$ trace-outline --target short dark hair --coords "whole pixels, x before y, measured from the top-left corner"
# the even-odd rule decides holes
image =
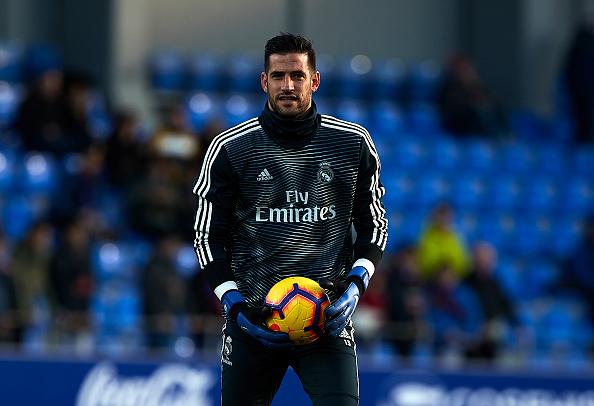
[[[265,71],[268,71],[269,65],[269,57],[273,54],[283,54],[294,53],[307,54],[308,58],[308,65],[312,71],[316,71],[316,60],[315,51],[310,40],[307,39],[302,36],[289,33],[283,33],[268,40],[265,46],[264,63]]]

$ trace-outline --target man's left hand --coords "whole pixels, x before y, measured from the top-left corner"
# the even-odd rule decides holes
[[[348,283],[324,279],[319,281],[320,286],[325,289],[332,291],[338,294],[343,293],[340,297],[326,309],[325,314],[326,319],[325,330],[326,334],[333,337],[337,337],[345,328],[354,312],[360,297],[361,293],[356,283],[350,282]]]

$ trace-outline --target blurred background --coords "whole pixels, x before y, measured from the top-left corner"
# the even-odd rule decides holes
[[[265,41],[282,31],[301,33],[314,41],[322,83],[314,98],[320,112],[360,123],[370,130],[381,156],[390,234],[385,258],[355,315],[364,404],[441,405],[458,384],[451,372],[496,371],[514,381],[521,372],[528,388],[550,388],[542,373],[556,373],[560,391],[592,384],[594,351],[594,0],[462,0],[282,1],[111,0],[82,2],[73,0],[0,0],[0,375],[47,378],[48,371],[62,371],[72,378],[60,394],[48,383],[39,393],[52,393],[58,404],[87,404],[98,394],[87,386],[97,370],[125,383],[125,376],[148,376],[167,362],[209,371],[204,399],[182,404],[217,404],[216,382],[221,322],[218,303],[202,277],[192,246],[194,199],[190,191],[209,142],[219,132],[260,113],[265,101],[259,82]],[[407,381],[434,392],[395,383],[410,369],[425,371]],[[490,375],[476,383],[502,391],[509,386]],[[414,404],[412,393],[430,400]],[[379,380],[369,371],[384,371]]]

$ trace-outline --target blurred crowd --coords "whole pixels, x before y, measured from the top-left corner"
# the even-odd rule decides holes
[[[193,240],[194,199],[190,191],[209,143],[227,124],[213,119],[197,130],[191,124],[186,107],[177,100],[163,104],[158,110],[159,125],[148,131],[133,109],[108,112],[109,132],[98,131],[88,112],[99,90],[90,79],[81,73],[67,72],[56,61],[28,73],[24,95],[13,120],[0,131],[0,143],[6,151],[13,150],[25,155],[39,153],[50,160],[44,164],[59,166],[60,175],[50,192],[36,200],[42,214],[26,225],[21,233],[8,230],[6,219],[0,230],[0,343],[25,348],[40,346],[45,350],[75,347],[80,353],[101,351],[101,340],[110,338],[97,333],[97,324],[108,325],[119,316],[103,308],[100,300],[128,287],[125,282],[104,277],[98,270],[114,245],[124,241],[143,248],[134,262],[131,288],[137,292],[139,313],[140,339],[131,343],[156,351],[171,351],[180,335],[195,348],[204,348],[207,333],[217,337],[220,323],[218,303],[195,264],[180,267],[180,254]],[[456,227],[456,211],[447,201],[433,207],[419,235],[389,251],[360,305],[354,321],[364,350],[376,351],[378,346],[405,361],[424,353],[439,357],[489,361],[500,359],[505,349],[518,348],[537,340],[498,275],[498,249],[491,243],[480,240],[469,241]],[[447,64],[434,97],[442,128],[454,137],[479,136],[496,138],[511,135],[509,116],[484,85],[470,59],[457,55]],[[568,92],[576,111],[576,141],[592,142],[592,89],[581,96],[584,81],[592,85],[592,31],[583,28],[571,50],[566,69]],[[562,261],[563,275],[547,294],[571,291],[580,297],[594,323],[594,219],[590,219],[576,252]],[[116,307],[115,313],[133,302]]]

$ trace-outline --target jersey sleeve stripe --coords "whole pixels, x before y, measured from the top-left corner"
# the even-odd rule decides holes
[[[213,205],[205,198],[210,189],[211,181],[211,172],[213,163],[226,143],[238,137],[260,128],[257,118],[255,118],[245,122],[226,131],[217,136],[207,151],[203,165],[198,179],[192,191],[198,196],[198,207],[194,226],[196,231],[195,248],[202,267],[213,261],[213,257],[209,241],[209,236],[212,217]]]
[[[209,177],[212,165],[216,157],[225,143],[240,136],[259,128],[259,124],[256,117],[217,135],[209,147],[205,156],[204,162],[198,178],[192,191],[196,194],[205,193],[204,189],[207,183],[206,181]]]
[[[335,118],[331,116],[323,115],[322,125],[330,128],[353,132],[361,136],[364,140],[371,154],[376,159],[376,169],[372,177],[370,185],[370,190],[372,194],[372,201],[370,205],[370,210],[375,227],[371,243],[378,245],[384,251],[387,241],[387,220],[385,216],[385,210],[380,203],[380,199],[385,195],[385,189],[379,185],[379,174],[381,166],[378,154],[370,135],[366,129],[360,125]]]

